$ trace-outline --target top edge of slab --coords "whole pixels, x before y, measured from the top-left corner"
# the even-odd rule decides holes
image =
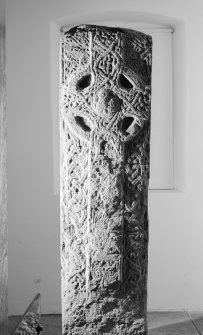
[[[118,31],[125,34],[130,34],[137,35],[137,34],[151,38],[151,36],[138,30],[128,29],[130,28],[117,27],[113,27],[100,25],[86,24],[82,24],[78,25],[66,25],[61,27],[61,29],[60,29],[62,34],[69,32],[70,34],[74,34],[77,29],[84,29],[93,30],[98,29],[105,30],[111,32],[118,32]]]

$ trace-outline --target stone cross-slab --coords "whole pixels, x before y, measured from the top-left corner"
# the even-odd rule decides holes
[[[81,25],[71,29],[63,28],[61,40],[60,117],[61,202],[61,253],[62,275],[62,318],[64,335],[122,334],[147,335],[146,311],[147,295],[148,223],[148,197],[151,101],[150,97],[151,85],[151,59],[152,41],[151,37],[139,32],[125,29],[86,25]]]

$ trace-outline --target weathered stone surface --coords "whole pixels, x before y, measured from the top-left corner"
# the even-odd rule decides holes
[[[28,307],[19,323],[18,324],[15,328],[11,335],[37,335],[41,333],[42,328],[40,325],[41,305],[40,294],[37,294],[31,303]]]
[[[140,335],[147,334],[146,313],[146,302],[148,227],[147,199],[149,172],[150,124],[151,50],[152,44],[151,37],[138,32],[116,28],[83,25],[70,29],[64,29],[61,40],[61,81],[60,112],[61,134],[61,210],[62,276],[63,334],[70,335],[117,334]]]
[[[8,277],[7,262],[7,200],[7,153],[6,134],[7,130],[6,115],[6,74],[5,70],[6,66],[5,45],[5,27],[0,26],[0,335],[7,335],[7,318],[8,292],[7,281]]]

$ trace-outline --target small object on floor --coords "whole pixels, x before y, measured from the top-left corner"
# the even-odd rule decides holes
[[[38,323],[37,327],[36,328],[37,334],[40,335],[40,334],[43,330],[43,327]]]
[[[11,334],[12,335],[39,335],[40,333],[43,329],[41,325],[40,325],[41,305],[40,294],[37,294],[31,303],[26,310],[24,314],[15,328]]]

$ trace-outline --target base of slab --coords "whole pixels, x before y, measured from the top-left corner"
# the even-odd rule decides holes
[[[176,312],[148,312],[148,335],[178,335],[182,334],[187,335],[203,335],[203,312],[197,312],[188,313],[181,311]],[[53,315],[42,315],[41,318],[43,326],[43,335],[62,335],[62,318],[61,314],[55,314]],[[18,323],[22,316],[9,316],[9,335],[17,322]],[[195,330],[194,324],[197,328]]]

